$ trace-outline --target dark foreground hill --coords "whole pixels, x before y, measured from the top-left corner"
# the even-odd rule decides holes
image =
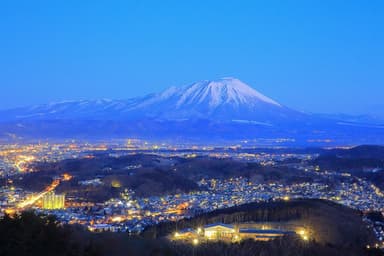
[[[194,228],[208,224],[220,222],[229,224],[251,222],[282,222],[293,221],[312,230],[312,238],[315,243],[327,247],[338,248],[342,250],[357,250],[361,249],[370,242],[372,242],[373,236],[362,221],[361,213],[349,208],[329,201],[319,200],[308,200],[294,200],[287,202],[282,201],[263,203],[253,203],[220,210],[198,216],[192,219],[182,220],[177,223],[165,223],[149,228],[146,232],[149,236],[160,237],[173,232],[179,229],[190,228]]]
[[[171,256],[192,255],[209,256],[234,255],[238,256],[253,255],[264,255],[273,256],[277,255],[312,256],[336,256],[347,255],[351,256],[378,255],[384,255],[379,251],[366,249],[366,244],[372,242],[372,235],[365,227],[358,212],[330,202],[318,200],[298,200],[290,202],[275,202],[259,204],[250,204],[214,212],[176,223],[166,223],[149,228],[141,236],[130,236],[125,233],[104,233],[94,234],[77,227],[61,226],[52,217],[38,216],[32,213],[24,213],[14,218],[5,217],[0,220],[0,255],[4,256],[13,255],[24,256],[47,255],[78,256],[82,255],[107,256],[131,256],[135,255],[146,256]],[[193,248],[189,245],[169,242],[164,236],[170,232],[174,232],[176,228],[194,227],[202,224],[220,221],[229,223],[247,221],[279,221],[294,220],[311,225],[314,234],[310,241],[303,241],[294,237],[288,237],[268,242],[257,242],[249,240],[234,244],[218,243],[206,243]]]

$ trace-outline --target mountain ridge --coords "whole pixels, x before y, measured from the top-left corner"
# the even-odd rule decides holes
[[[151,139],[207,141],[233,141],[242,140],[269,141],[305,145],[309,143],[316,144],[375,144],[384,144],[384,126],[377,124],[367,124],[363,122],[355,122],[350,118],[346,119],[318,114],[305,113],[289,108],[262,94],[246,84],[235,78],[224,78],[216,80],[206,80],[194,83],[184,87],[172,87],[162,92],[124,100],[99,99],[95,100],[65,101],[0,111],[0,141],[12,138],[29,138],[33,139],[50,138],[78,138],[99,139],[133,137]]]
[[[159,93],[149,94],[143,97],[138,97],[125,100],[115,100],[105,99],[91,100],[65,101],[0,111],[2,119],[17,120],[30,119],[28,120],[39,119],[82,119],[86,118],[95,119],[113,119],[130,120],[146,118],[167,119],[175,120],[180,119],[206,119],[226,121],[235,120],[245,120],[263,122],[270,122],[271,117],[276,116],[283,116],[295,113],[296,117],[302,115],[284,106],[268,97],[260,93],[248,85],[235,78],[223,78],[216,80],[206,80],[194,83],[185,87],[171,87],[164,91]]]

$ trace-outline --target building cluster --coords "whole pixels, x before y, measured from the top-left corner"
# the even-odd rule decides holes
[[[240,146],[226,149],[201,146],[192,147],[188,150],[177,151],[174,146],[162,144],[156,145],[138,141],[129,141],[123,144],[117,143],[113,145],[79,143],[57,144],[9,145],[0,147],[0,175],[4,181],[0,188],[0,206],[1,212],[21,206],[34,208],[39,211],[45,213],[55,214],[61,222],[71,224],[80,224],[95,232],[101,231],[124,232],[141,232],[145,227],[165,221],[173,221],[194,216],[198,214],[252,202],[267,202],[273,200],[289,200],[295,198],[317,198],[329,200],[363,211],[384,211],[384,196],[381,190],[366,180],[345,173],[321,171],[315,166],[306,166],[299,164],[290,167],[302,169],[307,176],[313,178],[314,182],[299,181],[283,182],[264,182],[242,177],[227,179],[203,179],[199,181],[200,191],[188,193],[144,198],[135,196],[133,191],[126,189],[119,197],[111,199],[105,202],[95,203],[54,194],[55,184],[41,193],[34,193],[15,187],[8,178],[18,174],[33,171],[28,164],[36,159],[43,161],[59,161],[64,159],[86,157],[93,157],[94,152],[111,150],[110,155],[114,157],[119,157],[134,152],[154,152],[160,156],[193,158],[202,155],[224,158],[228,157],[249,162],[257,162],[263,165],[274,165],[278,162],[294,157],[302,160],[311,159],[314,155],[298,154],[289,154],[250,152],[245,153]],[[261,238],[266,231],[255,230],[245,228],[231,232],[231,239],[248,237]],[[228,227],[215,225],[212,232],[212,227],[204,227],[204,237],[216,236],[225,237],[229,235],[219,231]],[[97,177],[78,182],[78,186],[101,186],[103,181]],[[376,225],[375,230],[378,238],[383,239],[383,227]],[[140,165],[135,164],[127,167],[127,171],[140,168]],[[272,231],[263,237],[282,235]],[[201,239],[202,232],[197,229],[191,233],[197,233]],[[65,181],[68,177],[61,177],[55,180]]]
[[[287,200],[295,198],[318,198],[330,200],[364,211],[382,211],[384,207],[384,199],[377,187],[362,179],[342,176],[337,173],[322,173],[316,172],[316,175],[336,176],[334,180],[339,176],[343,177],[342,181],[333,184],[331,189],[329,184],[317,182],[313,183],[306,182],[289,184],[269,183],[256,183],[244,178],[233,178],[226,180],[215,179],[207,180],[202,179],[199,183],[205,190],[190,193],[142,198],[136,197],[132,191],[127,190],[118,197],[102,203],[96,203],[76,202],[76,198],[68,198],[67,207],[63,209],[63,196],[48,193],[42,199],[43,203],[39,210],[55,214],[64,223],[76,223],[87,226],[94,231],[102,230],[140,232],[147,226],[164,221],[173,221],[192,216],[202,213],[252,202],[264,202],[274,200]],[[5,209],[35,195],[16,188],[3,187],[0,192],[0,205]],[[96,179],[88,182],[98,182]]]
[[[136,197],[133,191],[126,190],[120,196],[102,203],[74,203],[75,198],[68,198],[67,207],[63,209],[47,210],[43,207],[38,210],[49,213],[53,213],[64,223],[85,225],[92,231],[104,231],[141,232],[145,227],[165,221],[173,221],[194,216],[203,213],[252,202],[265,202],[273,200],[289,200],[295,198],[320,198],[334,201],[363,211],[378,210],[384,209],[384,199],[375,186],[361,179],[351,179],[349,183],[348,178],[334,185],[331,189],[329,184],[321,183],[311,183],[307,182],[290,184],[269,183],[265,184],[252,182],[245,178],[234,178],[226,180],[215,179],[207,180],[201,180],[199,184],[206,189],[198,192],[161,196],[154,196],[147,198]]]
[[[64,209],[65,207],[65,195],[63,194],[56,194],[53,192],[49,192],[42,197],[42,206],[41,208],[45,210],[51,210]]]

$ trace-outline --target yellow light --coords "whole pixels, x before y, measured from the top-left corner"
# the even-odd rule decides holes
[[[290,199],[290,197],[288,196],[286,196],[282,199],[285,201],[289,201]]]
[[[114,216],[116,217],[112,217],[111,221],[114,222],[122,222],[124,220],[123,217],[119,216]]]
[[[195,245],[195,246],[199,244],[199,240],[197,239],[193,239],[193,245]]]
[[[305,229],[301,229],[303,230],[300,230],[297,232],[301,237],[304,241],[308,241],[309,239],[308,233]]]
[[[180,235],[177,231],[174,235],[175,238],[178,238]]]
[[[198,234],[202,233],[202,228],[198,228],[197,231]]]
[[[16,213],[15,209],[9,208],[7,209],[5,209],[5,213],[9,215],[14,215]]]
[[[113,180],[111,183],[111,186],[114,188],[120,188],[121,187],[121,183],[118,181],[117,180]]]
[[[70,174],[66,173],[65,172],[62,176],[63,181],[68,181],[72,179],[72,176]]]

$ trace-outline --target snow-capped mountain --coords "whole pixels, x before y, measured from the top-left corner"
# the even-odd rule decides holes
[[[125,100],[111,100],[107,99],[93,100],[67,101],[0,111],[0,141],[10,138],[52,138],[56,139],[69,138],[120,138],[129,136],[147,138],[178,139],[221,140],[268,138],[287,138],[294,143],[301,143],[305,145],[310,141],[314,142],[331,141],[335,143],[365,143],[380,144],[384,143],[384,126],[368,124],[335,118],[329,118],[313,114],[307,114],[293,110],[262,94],[246,84],[235,78],[223,78],[218,80],[197,82],[185,87],[173,87],[162,92]]]
[[[194,83],[188,86],[179,88],[175,87],[170,88],[161,93],[148,95],[144,97],[125,100],[109,100],[105,99],[90,101],[89,100],[61,102],[16,109],[0,112],[2,119],[15,120],[59,120],[63,119],[70,120],[137,120],[144,119],[171,120],[204,119],[219,121],[245,121],[263,123],[270,125],[276,122],[297,120],[299,118],[303,118],[304,114],[291,110],[275,101],[265,96],[246,84],[235,78],[223,78],[215,81],[203,81]]]
[[[158,95],[150,100],[160,101],[176,97],[177,100],[176,105],[177,108],[182,108],[187,106],[194,107],[204,105],[204,107],[208,106],[211,111],[223,105],[231,105],[238,106],[245,105],[254,107],[261,104],[267,104],[281,107],[281,105],[275,101],[261,94],[246,84],[235,78],[223,78],[218,80],[212,81],[207,80],[195,83],[187,87],[178,89],[178,88],[173,87]]]
[[[219,121],[230,121],[237,120],[256,121],[262,123],[269,123],[274,121],[292,118],[296,119],[304,115],[292,110],[265,96],[246,84],[235,78],[224,78],[214,81],[202,81],[183,88],[170,88],[162,93],[153,95],[141,101],[130,110],[150,118],[157,118],[169,120],[186,119],[207,119]]]

